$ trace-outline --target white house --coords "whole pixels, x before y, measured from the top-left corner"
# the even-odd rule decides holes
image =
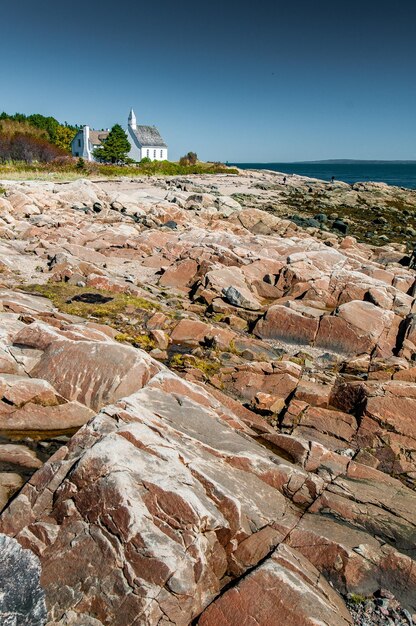
[[[152,126],[138,125],[134,111],[131,109],[128,119],[127,134],[131,147],[128,156],[136,161],[140,161],[146,157],[153,161],[156,160],[160,161],[168,159],[168,148],[156,127]],[[89,126],[85,126],[76,135],[71,143],[72,156],[81,157],[89,161],[94,161],[93,151],[99,147],[109,134],[109,130],[94,130],[89,128]]]
[[[91,129],[87,126],[84,126],[82,130],[78,131],[71,143],[72,156],[81,157],[89,161],[94,161],[93,151],[101,145],[103,140],[108,136],[109,132],[103,130],[99,131]]]
[[[137,161],[147,157],[152,161],[156,160],[160,161],[168,159],[168,148],[156,127],[152,126],[138,125],[134,111],[131,109],[128,119],[127,133],[131,146],[129,157]]]

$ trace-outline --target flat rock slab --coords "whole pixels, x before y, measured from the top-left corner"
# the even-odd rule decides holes
[[[312,565],[297,551],[282,545],[261,565],[249,574],[233,588],[227,591],[204,611],[198,621],[198,626],[239,626],[243,625],[266,626],[277,624],[288,626],[315,626],[319,624],[327,624],[331,626],[351,626],[353,622],[352,617],[340,597]]]

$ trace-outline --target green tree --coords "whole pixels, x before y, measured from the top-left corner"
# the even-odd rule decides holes
[[[130,144],[127,135],[120,125],[116,124],[112,128],[107,138],[103,141],[103,145],[98,148],[94,151],[94,157],[101,161],[114,163],[121,162],[125,162],[127,159],[127,155],[130,150]]]
[[[55,145],[62,149],[68,152],[72,151],[71,150],[71,142],[76,135],[77,131],[68,126],[59,125],[56,130],[55,135],[55,142],[54,140]]]
[[[49,139],[55,144],[56,133],[59,123],[56,119],[50,116],[46,117],[40,114],[33,114],[27,117],[27,121],[34,126],[43,130],[47,133]]]

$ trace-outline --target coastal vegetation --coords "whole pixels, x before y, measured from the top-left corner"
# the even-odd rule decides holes
[[[3,111],[0,115],[0,161],[12,159],[30,162],[36,160],[49,161],[63,154],[69,154],[71,141],[80,127],[66,123],[62,124],[52,116],[46,117],[40,114],[33,114],[28,116],[18,113],[11,115]],[[41,144],[42,149],[38,148]]]
[[[126,176],[130,177],[143,176],[165,176],[197,174],[237,174],[239,170],[227,166],[221,163],[213,163],[199,162],[194,165],[182,165],[178,162],[166,161],[148,161],[144,160],[138,164],[122,165],[88,162],[80,158],[75,158],[68,156],[61,156],[49,162],[36,162],[28,163],[24,161],[12,161],[0,162],[0,179],[24,179],[55,180],[72,180],[80,177],[97,178],[106,178]]]

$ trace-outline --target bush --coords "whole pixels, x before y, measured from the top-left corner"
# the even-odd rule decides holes
[[[50,162],[56,158],[65,155],[65,151],[52,144],[46,139],[34,135],[21,132],[16,132],[12,134],[0,133],[0,161],[23,161],[27,163],[32,163],[35,161],[46,162]]]
[[[186,155],[180,158],[179,163],[181,166],[185,166],[196,165],[198,161],[197,153],[193,152],[188,152]]]

